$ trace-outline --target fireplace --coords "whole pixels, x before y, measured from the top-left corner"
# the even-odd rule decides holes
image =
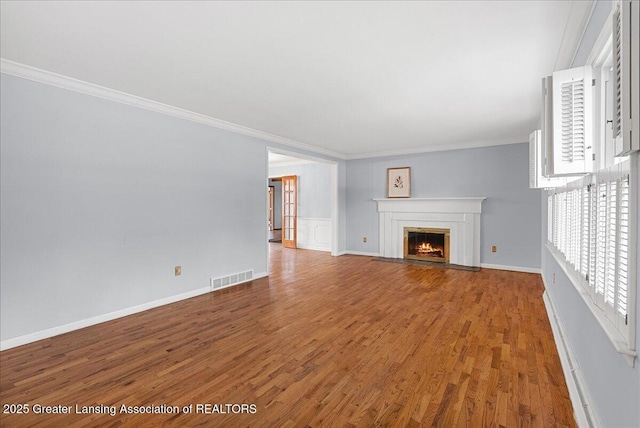
[[[449,256],[448,263],[464,266],[475,267],[480,267],[480,243],[482,202],[487,198],[481,197],[466,197],[462,198],[410,198],[376,199],[379,222],[379,251],[377,255],[384,258],[403,259],[404,227],[449,229],[450,237],[450,245],[445,251]]]
[[[450,229],[430,228],[404,227],[404,258],[407,259],[446,263],[449,263]]]

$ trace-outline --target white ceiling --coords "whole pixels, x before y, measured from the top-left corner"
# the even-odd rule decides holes
[[[537,124],[540,113],[541,78],[556,69],[569,66],[594,2],[542,1],[314,2],[1,2],[1,58],[149,99],[296,142],[317,147],[346,158],[523,142]]]

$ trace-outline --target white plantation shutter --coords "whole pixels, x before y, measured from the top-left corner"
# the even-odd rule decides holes
[[[561,86],[561,157],[563,162],[583,161],[585,157],[585,84],[584,80],[570,82],[564,82]]]
[[[547,201],[548,205],[547,216],[547,241],[553,243],[554,241],[553,236],[554,224],[553,207],[554,195],[548,195]]]
[[[614,0],[612,27],[603,29],[585,67],[558,71],[542,79],[543,104],[540,130],[530,135],[530,187],[548,189],[547,245],[556,259],[616,348],[632,366],[636,358],[636,307],[638,259],[637,249],[638,211],[638,181],[637,156],[626,156],[640,150],[640,0]],[[552,180],[565,180],[560,185]]]
[[[606,216],[607,210],[606,183],[597,183],[597,190],[596,223],[596,244],[595,249],[596,253],[595,262],[595,276],[594,291],[596,295],[603,296],[605,289],[606,271],[605,273],[607,240],[606,233]]]
[[[628,338],[630,330],[628,323],[630,287],[630,278],[636,275],[630,260],[634,257],[632,239],[630,232],[633,216],[629,169],[631,161],[627,160],[617,165],[573,182],[562,188],[551,190],[548,196],[548,214],[549,228],[548,235],[551,244],[564,257],[567,271],[579,279],[580,287],[584,288],[592,303],[599,308],[603,318],[614,328]]]
[[[579,271],[581,276],[586,279],[589,277],[590,245],[590,235],[589,231],[590,225],[590,184],[580,190],[581,194],[581,202],[580,206],[581,212],[581,225],[579,233],[580,237],[580,267]]]
[[[566,184],[567,178],[559,177],[550,178],[543,175],[544,156],[543,151],[543,146],[541,130],[536,130],[531,133],[529,137],[529,182],[530,188],[549,188],[558,187]]]
[[[581,193],[580,189],[576,189],[572,192],[573,194],[573,228],[572,239],[574,266],[577,272],[581,271],[580,270],[581,254],[581,234],[580,236],[582,219],[581,216]]]
[[[541,158],[542,168],[542,175],[549,178],[553,173],[553,102],[553,76],[548,76],[542,79],[542,93],[543,97],[541,121],[541,142],[542,154]]]
[[[616,156],[624,156],[640,149],[640,86],[638,82],[640,82],[640,2],[625,0],[616,4],[612,19],[613,35],[613,85],[614,97],[613,132]]]
[[[619,194],[619,229],[618,252],[618,290],[616,306],[617,311],[624,324],[627,325],[627,315],[629,263],[629,177],[628,175],[618,180]]]
[[[552,241],[555,247],[559,248],[558,230],[559,228],[559,194],[553,194],[553,231],[553,236]]]
[[[566,214],[565,210],[566,206],[566,193],[562,193],[558,195],[557,207],[556,208],[558,213],[557,234],[557,245],[559,250],[564,254],[566,254]]]
[[[606,183],[607,190],[606,205],[606,242],[605,269],[606,273],[605,280],[605,293],[604,298],[605,302],[612,307],[615,305],[616,267],[616,243],[617,233],[616,229],[617,219],[617,205],[616,201],[617,185],[617,181]]]
[[[612,36],[613,66],[612,86],[613,88],[613,104],[614,108],[613,115],[613,122],[612,126],[614,139],[621,139],[622,125],[622,67],[621,63],[622,43],[621,12],[620,4],[618,5],[613,14],[613,20],[612,24],[613,32]]]
[[[540,157],[538,154],[538,149],[536,141],[539,138],[537,134],[541,131],[535,131],[530,134],[529,139],[529,184],[530,188],[537,188],[538,166],[540,161]]]
[[[566,175],[586,173],[592,171],[591,118],[592,71],[590,66],[576,68],[554,72],[552,84],[553,112],[553,154],[551,162],[553,175]]]
[[[589,198],[589,230],[588,234],[589,248],[589,253],[588,284],[591,290],[592,296],[595,294],[596,272],[597,250],[597,203],[598,199],[597,186],[594,182],[588,186]]]

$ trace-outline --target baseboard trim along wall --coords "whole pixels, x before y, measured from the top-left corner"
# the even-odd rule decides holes
[[[480,263],[480,268],[511,271],[528,273],[541,274],[541,268],[520,267],[516,266],[500,265]],[[355,255],[373,257],[380,257],[379,253],[356,251],[345,251],[336,255]]]
[[[569,344],[565,340],[564,330],[561,322],[556,315],[556,311],[550,296],[546,290],[543,294],[543,298],[552,330],[556,346],[560,359],[565,379],[574,411],[574,415],[578,427],[591,427],[598,426],[597,421],[590,405],[590,401],[583,386],[584,382],[582,380],[580,369],[576,362]]]
[[[379,257],[379,253],[370,252],[352,251],[346,251],[341,254],[342,255],[355,255],[362,256],[375,257]]]
[[[212,290],[211,285],[184,293],[153,301],[116,311],[82,320],[51,328],[37,332],[5,340],[0,342],[0,351],[2,351],[69,332],[109,321],[158,307],[184,300],[217,290]],[[260,279],[269,275],[265,272],[254,275],[252,280]]]
[[[481,263],[479,267],[489,269],[503,270],[519,272],[530,273],[541,274],[541,268],[520,267],[516,266],[500,265]]]

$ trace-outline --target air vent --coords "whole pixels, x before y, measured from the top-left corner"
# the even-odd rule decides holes
[[[221,277],[211,279],[211,286],[212,290],[216,290],[228,287],[253,280],[254,270],[244,271],[245,272],[236,273]]]

